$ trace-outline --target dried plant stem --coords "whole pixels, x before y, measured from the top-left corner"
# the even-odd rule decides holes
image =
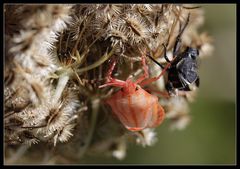
[[[87,89],[83,87],[81,82],[80,78],[74,69],[73,70],[73,71],[79,83],[79,85],[78,86],[81,91],[81,93],[89,97],[93,96],[92,95],[92,93],[87,90]]]
[[[77,71],[78,74],[80,74],[86,71],[88,71],[95,68],[99,66],[105,62],[107,60],[114,54],[115,48],[114,46],[111,51],[107,54],[103,55],[98,61],[89,66],[82,68],[78,70]]]
[[[85,50],[81,55],[81,57],[78,51],[77,49],[76,52],[76,56],[72,56],[72,58],[77,59],[75,60],[77,61],[72,64],[68,66],[70,67],[74,67],[79,66],[79,68],[82,64],[84,59],[85,60],[86,57],[88,52],[89,52],[89,48],[88,50]]]
[[[65,74],[60,75],[56,89],[53,99],[54,104],[57,103],[60,98],[65,87],[69,79],[69,74],[67,73],[63,73]]]
[[[85,59],[87,55],[87,54],[92,46],[93,46],[96,41],[100,39],[102,31],[101,31],[95,36],[97,37],[88,47],[81,55],[81,57],[77,49],[75,52],[76,56],[75,57],[73,56],[71,57],[76,59],[76,62],[69,66],[74,67],[78,66],[80,67]]]
[[[94,132],[97,119],[99,108],[100,103],[100,99],[96,98],[93,98],[91,101],[92,112],[91,117],[90,126],[88,135],[85,140],[85,144],[81,149],[79,152],[78,157],[82,157],[86,151],[89,146],[91,142],[92,138]]]
[[[51,153],[45,152],[44,151],[44,156],[41,162],[41,164],[44,164],[49,163],[49,162],[53,156]]]

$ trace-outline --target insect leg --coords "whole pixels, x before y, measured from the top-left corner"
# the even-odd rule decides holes
[[[155,60],[151,55],[147,55],[152,61],[158,65],[163,69],[164,69],[164,66]]]
[[[169,93],[173,93],[174,89],[172,82],[168,81],[168,83],[166,85],[166,89],[168,92]]]
[[[171,65],[171,63],[168,63],[164,68],[160,74],[161,75],[159,75],[156,77],[150,78],[146,80],[141,83],[140,82],[140,86],[142,86],[142,87],[157,80],[160,78],[161,78],[162,74],[163,76],[164,74]]]
[[[148,68],[148,66],[146,64],[146,60],[145,55],[146,51],[145,50],[143,54],[142,52],[142,61],[144,72],[144,74],[140,77],[137,79],[135,83],[137,84],[141,82],[145,79],[149,77]]]
[[[109,70],[108,71],[106,76],[109,81],[110,81],[114,78],[112,78],[112,73],[116,65],[116,60],[115,59],[111,62],[111,66]]]
[[[99,86],[99,88],[101,88],[109,86],[114,86],[121,87],[125,86],[126,82],[118,79],[116,79],[112,77],[112,73],[116,65],[116,61],[115,59],[111,62],[111,66],[107,73],[106,78],[107,76],[107,83],[103,85]]]
[[[164,57],[167,62],[171,62],[170,61],[168,58],[166,53],[167,49],[166,45],[164,44],[162,44],[164,48]]]

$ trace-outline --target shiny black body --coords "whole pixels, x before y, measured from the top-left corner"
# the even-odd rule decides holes
[[[182,29],[180,24],[180,30],[175,42],[173,52],[173,56],[174,56],[172,61],[169,60],[166,54],[166,47],[163,43],[164,51],[164,57],[167,62],[171,63],[170,67],[168,67],[166,71],[168,72],[168,79],[166,84],[166,88],[169,93],[173,93],[176,89],[184,91],[189,91],[191,90],[189,86],[189,85],[194,84],[198,87],[200,82],[199,77],[197,72],[198,68],[197,63],[197,57],[199,56],[199,52],[198,49],[187,47],[184,51],[180,53],[180,50],[181,36],[189,21],[190,15],[189,13],[186,23]],[[163,69],[164,69],[164,66],[157,62],[154,58],[149,55],[148,55],[151,59]]]
[[[189,85],[195,83],[197,87],[198,85],[199,87],[199,77],[197,71],[198,69],[197,64],[197,60],[196,60],[199,54],[197,49],[189,48],[187,48],[184,52],[178,55],[176,59],[172,62],[170,67],[167,69],[168,73],[168,80],[166,85],[166,89],[170,92],[173,92],[174,88],[175,89],[186,91],[190,91]]]

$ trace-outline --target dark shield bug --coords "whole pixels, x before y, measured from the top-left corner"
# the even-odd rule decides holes
[[[168,78],[166,86],[168,93],[174,93],[175,89],[177,89],[183,91],[191,91],[191,89],[190,85],[195,84],[198,88],[200,80],[199,82],[198,70],[198,66],[197,59],[199,55],[199,53],[198,49],[189,47],[186,48],[185,51],[181,52],[180,51],[181,36],[187,25],[189,21],[190,15],[189,13],[185,24],[181,30],[181,24],[180,26],[180,30],[175,42],[173,50],[173,58],[170,62],[166,54],[166,47],[163,43],[164,49],[164,56],[165,60],[171,65],[169,67],[165,67],[161,64],[157,62],[154,58],[149,55],[148,55],[150,59],[160,66],[163,70],[168,72]]]

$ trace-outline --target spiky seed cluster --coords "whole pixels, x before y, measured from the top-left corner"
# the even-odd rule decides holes
[[[27,150],[20,145],[26,145],[38,144],[31,147],[33,150],[24,155],[31,158],[40,148],[47,154],[51,154],[48,159],[44,159],[45,162],[56,163],[63,161],[76,162],[86,153],[90,154],[101,153],[123,159],[126,154],[127,142],[129,138],[144,146],[150,146],[156,142],[156,134],[153,129],[147,129],[137,133],[129,133],[112,115],[110,110],[100,102],[113,93],[115,89],[98,89],[98,85],[104,84],[106,73],[109,67],[106,61],[112,57],[118,58],[119,63],[113,75],[124,79],[138,76],[142,71],[141,64],[135,63],[141,60],[141,51],[146,49],[152,53],[154,58],[158,59],[163,64],[167,64],[162,56],[163,52],[162,43],[167,44],[168,55],[172,55],[172,49],[179,31],[179,26],[184,23],[189,12],[191,13],[191,18],[182,38],[183,51],[186,46],[197,47],[200,51],[200,58],[209,55],[213,49],[211,45],[211,38],[205,33],[199,34],[197,29],[204,23],[202,9],[188,9],[181,5],[163,4],[79,4],[77,5],[5,5],[5,42],[6,50],[4,74],[4,110],[5,140],[6,154],[11,154],[10,162],[14,163],[12,159],[21,159],[18,155]],[[160,98],[161,103],[165,110],[167,118],[171,120],[171,129],[184,129],[190,120],[188,102],[193,101],[196,94],[196,89],[192,92],[169,98]],[[164,91],[166,80],[162,78],[157,82],[149,86],[150,89]],[[151,77],[158,75],[161,69],[154,67],[153,63],[149,61]],[[54,146],[58,156],[54,156],[48,147]],[[15,151],[20,153],[9,153],[15,150],[8,145],[15,145],[20,148]]]
[[[5,124],[6,130],[5,134],[6,138],[6,143],[18,143],[18,142],[26,144],[37,143],[36,140],[43,140],[39,135],[39,130],[45,130],[44,135],[50,135],[57,131],[59,134],[63,129],[60,139],[54,139],[55,145],[57,140],[66,141],[70,135],[69,133],[72,129],[68,127],[65,129],[73,115],[79,104],[78,98],[65,98],[64,104],[64,109],[54,115],[60,119],[57,120],[52,117],[52,121],[47,121],[47,117],[52,116],[52,107],[59,105],[54,103],[51,105],[54,93],[54,87],[49,80],[49,75],[55,71],[57,67],[54,63],[49,51],[53,46],[54,42],[57,41],[58,32],[66,28],[66,24],[70,21],[71,5],[64,6],[60,5],[28,5],[18,6],[6,5],[6,16],[10,16],[8,12],[12,12],[12,17],[15,16],[19,19],[17,24],[19,33],[13,28],[5,33],[9,37],[6,42],[8,48],[6,57],[5,78],[7,78],[5,92]],[[68,95],[72,93],[74,91],[68,90]]]
[[[129,41],[130,41],[130,44],[136,44],[143,43],[141,42],[145,40],[147,41],[149,31],[146,24],[145,23],[141,17],[135,14],[132,14],[128,13],[125,19],[125,24],[128,29],[127,29]]]

